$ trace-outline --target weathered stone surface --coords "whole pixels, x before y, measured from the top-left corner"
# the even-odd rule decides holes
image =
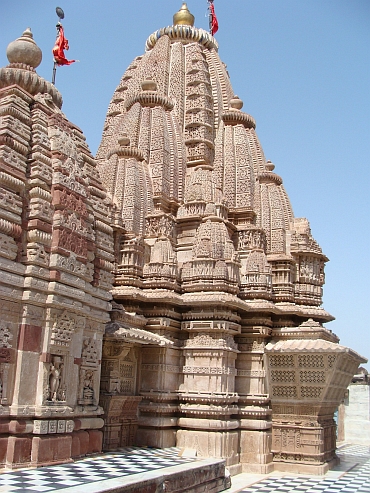
[[[349,385],[347,394],[343,402],[340,407],[338,415],[338,427],[343,431],[339,439],[348,443],[370,446],[370,384],[366,370],[362,375],[356,375],[357,378]]]
[[[321,307],[326,257],[312,235],[307,218],[295,218],[280,176],[265,157],[255,130],[256,120],[242,110],[243,102],[235,95],[215,39],[204,30],[177,22],[149,36],[146,53],[134,60],[121,79],[110,104],[96,161],[91,154],[82,133],[61,111],[61,94],[36,73],[35,44],[24,41],[18,58],[0,71],[0,428],[4,439],[0,444],[0,461],[9,467],[64,462],[76,457],[129,445],[192,448],[199,457],[222,457],[233,473],[245,470],[263,473],[276,469],[322,473],[334,462],[336,442],[333,414],[362,357],[338,344],[338,338],[322,325],[333,318]],[[226,482],[222,464],[217,472],[192,474],[166,482],[166,491],[220,491]]]
[[[55,463],[71,462],[71,458],[72,436],[67,436],[43,437],[39,437],[34,437],[32,441],[31,462],[33,466],[49,465]]]
[[[103,189],[96,167],[81,131],[61,113],[61,96],[53,85],[39,77],[35,70],[42,58],[29,30],[8,48],[10,66],[0,70],[0,295],[1,304],[0,341],[0,425],[5,429],[10,413],[13,419],[5,433],[8,442],[2,440],[7,467],[68,461],[71,457],[71,437],[74,427],[74,419],[99,417],[103,411],[98,405],[103,331],[107,321],[112,284],[113,237],[110,225],[111,203]],[[87,448],[80,445],[79,453],[101,451],[101,432],[91,433]],[[34,438],[19,437],[26,432]]]
[[[110,104],[97,157],[100,176],[115,205],[115,222],[111,223],[115,235],[116,265],[113,295],[115,302],[111,324],[107,326],[103,361],[102,402],[107,414],[106,434],[111,447],[122,439],[122,426],[126,411],[113,409],[113,401],[136,395],[143,397],[138,408],[136,440],[140,445],[163,446],[176,445],[196,449],[198,456],[224,457],[232,471],[244,470],[265,473],[279,467],[297,470],[297,462],[322,472],[335,456],[335,429],[333,414],[361,357],[337,344],[339,339],[322,325],[333,318],[321,307],[326,257],[312,235],[307,218],[295,218],[280,176],[275,173],[273,163],[265,158],[255,130],[256,121],[242,110],[243,102],[235,95],[213,37],[194,27],[177,25],[159,30],[148,38],[146,52],[134,60],[121,79]],[[160,347],[133,338],[128,345],[129,327],[136,327],[169,340]],[[136,420],[126,421],[126,435],[132,433]]]

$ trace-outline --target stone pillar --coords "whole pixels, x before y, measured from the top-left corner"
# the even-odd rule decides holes
[[[137,434],[137,445],[146,445],[163,448],[168,447],[176,446],[176,432],[178,421],[177,417],[178,409],[178,392],[180,365],[180,351],[176,349],[160,347],[144,347],[142,351],[140,394],[143,398],[139,408],[139,428]]]
[[[264,356],[265,342],[271,331],[271,320],[255,317],[248,320],[242,320],[242,333],[236,339],[239,351],[236,363],[237,368],[236,383],[236,390],[239,396],[239,414],[241,435],[240,442],[240,460],[243,472],[266,473],[272,471],[271,436],[271,427],[272,429],[270,402],[266,387],[266,372],[264,364]]]
[[[235,390],[235,362],[238,351],[233,335],[240,330],[239,324],[223,319],[219,320],[194,320],[187,322],[183,322],[183,329],[189,331],[189,339],[185,342],[183,371],[184,380],[180,388],[180,403],[181,416],[178,421],[180,429],[177,434],[177,445],[181,447],[196,449],[199,456],[208,457],[224,457],[228,467],[237,465],[239,461],[239,422],[235,417],[238,411],[238,396]]]

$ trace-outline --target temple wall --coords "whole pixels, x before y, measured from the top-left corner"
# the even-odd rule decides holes
[[[370,446],[370,384],[351,384],[348,389],[348,396],[344,402],[344,417],[343,421],[344,429],[344,436],[343,438],[346,443]]]
[[[53,86],[39,77],[32,66],[12,63],[0,71],[0,298],[1,305],[0,340],[0,411],[1,443],[0,464],[9,468],[68,461],[73,457],[101,451],[103,421],[99,417],[103,411],[99,406],[100,367],[102,355],[102,341],[110,307],[112,281],[113,233],[109,224],[110,204],[102,187],[90,152],[81,131],[66,119],[60,109],[61,97]],[[37,51],[29,30],[18,42],[24,38]],[[86,429],[83,441],[81,433]]]

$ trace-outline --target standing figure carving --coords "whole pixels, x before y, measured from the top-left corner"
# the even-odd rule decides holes
[[[65,391],[62,385],[62,374],[64,366],[63,362],[61,357],[57,356],[53,356],[52,363],[51,361],[48,378],[49,388],[49,395],[48,400],[54,402],[58,401],[65,400]]]

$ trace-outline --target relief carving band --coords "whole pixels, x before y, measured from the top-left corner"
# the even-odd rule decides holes
[[[12,346],[9,341],[10,341],[13,339],[13,335],[10,331],[8,327],[2,326],[0,326],[0,347],[3,348],[11,348]]]
[[[11,365],[6,363],[1,363],[0,366],[0,401],[1,405],[7,405],[9,404],[8,399],[8,390],[9,370]]]
[[[84,339],[83,345],[82,356],[82,364],[88,366],[97,367],[98,365],[98,361],[99,357],[98,356],[97,342],[94,338],[90,338],[88,339]]]

